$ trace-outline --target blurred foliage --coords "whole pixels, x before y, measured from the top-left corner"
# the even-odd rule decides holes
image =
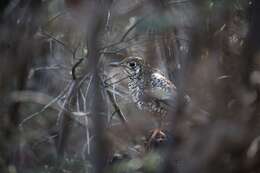
[[[255,35],[250,19],[248,10],[258,5],[255,1],[239,0],[157,0],[124,0],[110,1],[30,0],[0,0],[1,21],[0,28],[0,55],[3,59],[0,65],[0,116],[0,173],[52,173],[57,172],[70,173],[97,172],[98,157],[103,157],[106,162],[105,172],[117,173],[194,172],[259,172],[259,166],[259,101],[259,47],[250,43]],[[151,130],[156,125],[146,112],[138,110],[131,100],[124,75],[121,69],[108,67],[109,62],[120,61],[125,57],[133,55],[144,57],[146,63],[162,71],[177,86],[180,96],[177,114],[167,117],[164,128],[168,138],[164,141],[154,141],[151,146],[147,145]],[[100,86],[102,103],[96,103],[100,114],[93,116],[93,99],[97,97],[94,86]],[[93,81],[94,74],[90,70],[94,68],[91,59],[99,58],[96,66],[101,81]],[[100,131],[105,137],[96,143],[99,136],[95,134],[98,120],[105,125]],[[98,57],[94,57],[91,48],[93,44]],[[103,148],[106,153],[97,152],[97,147]],[[95,34],[95,43],[88,40]],[[91,28],[96,23],[96,28]]]

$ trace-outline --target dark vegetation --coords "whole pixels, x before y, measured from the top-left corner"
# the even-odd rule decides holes
[[[0,156],[0,173],[57,173],[110,172],[117,173],[134,172],[143,173],[162,172],[195,173],[227,173],[231,172],[242,173],[255,173],[260,172],[259,144],[260,140],[260,102],[259,97],[260,75],[260,21],[260,0],[234,0],[0,0]],[[109,63],[119,61],[126,57],[136,55],[144,58],[145,62],[165,73],[178,89],[177,111],[168,116],[164,126],[167,138],[162,141],[154,141],[147,148],[147,139],[154,124],[148,113],[137,109],[129,96],[126,77],[120,69],[108,66]]]

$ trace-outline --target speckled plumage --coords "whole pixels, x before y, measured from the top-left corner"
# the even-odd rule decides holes
[[[174,84],[166,78],[164,74],[158,70],[152,68],[144,63],[143,59],[139,57],[129,57],[121,62],[122,67],[123,65],[124,70],[128,76],[128,87],[133,101],[137,106],[140,110],[144,110],[153,113],[158,114],[163,116],[167,114],[167,111],[175,105],[177,94],[176,88]]]

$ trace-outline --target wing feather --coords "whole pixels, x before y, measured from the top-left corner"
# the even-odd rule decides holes
[[[144,99],[152,99],[160,101],[171,105],[176,103],[177,95],[177,90],[174,84],[166,78],[163,74],[157,72],[152,74],[151,75],[151,80],[150,78],[149,83],[144,89],[144,95],[146,98]]]

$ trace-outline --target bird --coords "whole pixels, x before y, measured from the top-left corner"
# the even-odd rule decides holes
[[[139,110],[150,112],[156,120],[158,128],[154,129],[148,143],[158,136],[165,137],[165,135],[161,128],[164,119],[168,113],[176,108],[176,103],[178,94],[177,93],[177,89],[173,82],[170,81],[160,70],[153,68],[148,64],[146,64],[143,58],[138,56],[130,56],[123,59],[122,61],[114,63],[110,63],[110,65],[119,67],[123,68],[124,73],[127,75],[128,81],[128,87],[130,95],[133,101]]]

